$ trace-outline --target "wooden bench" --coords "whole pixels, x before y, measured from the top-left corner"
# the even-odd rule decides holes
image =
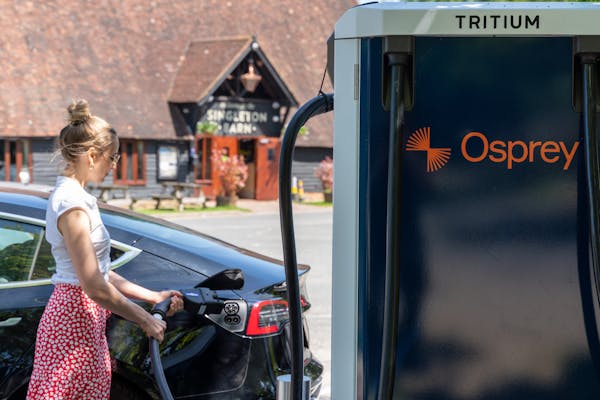
[[[197,204],[201,204],[206,209],[206,198],[201,188],[208,185],[205,183],[175,182],[171,181],[166,181],[161,183],[163,187],[163,194],[169,193],[176,199],[178,206],[178,211],[184,211],[184,204],[194,205]],[[193,196],[186,197],[185,192],[192,192]]]
[[[105,202],[108,202],[108,200],[116,198],[121,198],[129,200],[130,196],[129,191],[129,186],[125,185],[119,185],[101,184],[103,185],[98,185],[92,188],[98,189],[100,192],[98,198]],[[120,192],[121,196],[119,197],[115,196],[116,192]]]
[[[207,208],[206,201],[207,203],[207,198],[204,196],[200,196],[196,197],[183,197],[182,200],[182,204],[185,206],[197,206],[201,205],[203,209],[204,208]]]
[[[178,204],[178,210],[179,208],[179,201],[175,196],[167,194],[156,194],[151,196],[153,200],[157,201],[156,202],[155,209],[159,209],[161,208],[161,204],[165,201],[176,201]]]
[[[133,210],[135,205],[138,201],[143,200],[143,197],[132,196],[131,198],[130,196],[130,202],[129,207],[132,211]]]

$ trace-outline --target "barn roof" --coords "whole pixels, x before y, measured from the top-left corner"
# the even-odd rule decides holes
[[[354,0],[318,2],[293,0],[196,0],[131,0],[116,3],[108,0],[81,1],[59,0],[39,2],[15,1],[0,2],[0,24],[4,27],[0,42],[0,69],[4,72],[0,84],[0,137],[36,137],[55,136],[65,123],[66,107],[71,99],[84,98],[89,101],[92,112],[111,122],[123,138],[177,139],[168,103],[184,93],[183,74],[190,56],[199,44],[213,38],[216,52],[227,51],[231,57],[214,58],[216,69],[239,57],[243,41],[254,36],[289,92],[301,104],[317,94],[326,64],[326,41],[339,17],[349,8],[356,4]],[[299,146],[332,147],[333,121],[331,115],[317,117],[307,125],[309,134],[298,139]],[[188,83],[197,87],[192,92],[201,97],[211,86],[211,82],[201,82],[204,76],[212,75],[200,70],[199,81]],[[237,36],[240,46],[218,47]]]

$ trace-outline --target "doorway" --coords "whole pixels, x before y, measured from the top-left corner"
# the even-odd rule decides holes
[[[248,176],[245,187],[238,193],[239,197],[260,200],[274,200],[278,198],[278,163],[281,144],[279,138],[259,137],[249,137],[245,138],[216,136],[198,135],[196,139],[194,166],[194,172],[195,182],[209,184],[203,190],[208,197],[215,197],[220,193],[221,185],[217,176],[210,163],[210,156],[213,150],[225,150],[227,155],[242,155],[248,168]]]
[[[245,198],[254,199],[256,194],[256,166],[255,155],[256,139],[240,139],[238,142],[238,154],[242,156],[248,168],[248,178],[244,188],[239,193],[239,198]]]

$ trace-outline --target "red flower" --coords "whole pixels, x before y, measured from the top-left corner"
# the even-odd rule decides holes
[[[229,156],[224,148],[220,150],[213,149],[211,159],[212,168],[216,171],[221,183],[221,195],[231,197],[236,195],[245,185],[248,175],[248,168],[244,161],[243,157],[237,155]]]
[[[318,167],[314,170],[314,175],[321,180],[322,185],[325,192],[332,192],[333,188],[333,161],[331,157],[327,156],[321,161]]]

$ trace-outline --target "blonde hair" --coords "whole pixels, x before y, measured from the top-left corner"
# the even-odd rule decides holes
[[[65,169],[70,170],[74,169],[75,164],[79,157],[87,153],[90,149],[94,149],[100,153],[104,153],[112,147],[118,139],[116,132],[106,121],[99,117],[93,116],[90,112],[89,106],[86,100],[81,99],[73,102],[67,107],[68,115],[68,124],[61,130],[57,140],[57,149],[56,153],[60,153],[67,164]]]

